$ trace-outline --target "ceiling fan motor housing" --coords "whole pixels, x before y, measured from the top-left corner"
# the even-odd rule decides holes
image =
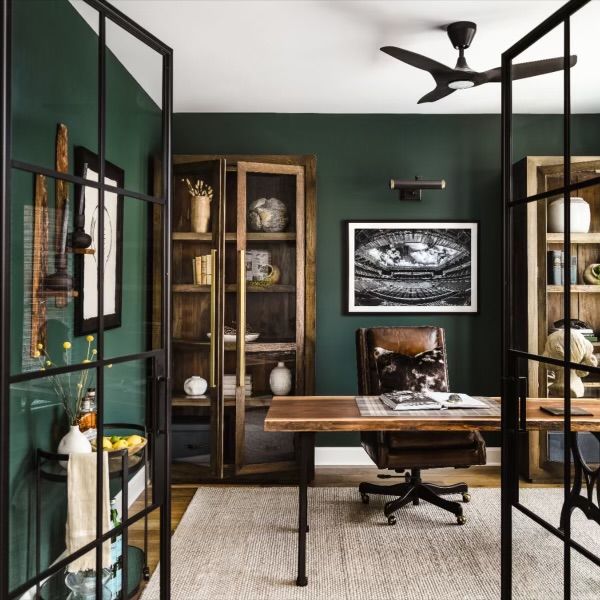
[[[465,21],[458,21],[460,22],[455,22],[448,25],[447,30],[448,35],[453,47],[459,50],[464,50],[469,48],[477,29],[475,22]]]

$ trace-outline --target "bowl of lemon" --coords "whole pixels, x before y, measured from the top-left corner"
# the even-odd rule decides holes
[[[128,457],[128,463],[129,467],[135,466],[141,459],[140,453],[147,444],[147,438],[136,434],[119,436],[120,435],[103,436],[103,450],[108,453],[110,470],[112,471],[116,468],[120,468],[121,458],[121,453],[110,455],[113,453],[127,449]],[[97,445],[97,440],[92,440],[91,443],[93,451],[96,451]]]

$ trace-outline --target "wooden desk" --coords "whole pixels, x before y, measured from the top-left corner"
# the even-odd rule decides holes
[[[284,397],[274,397],[264,423],[264,431],[295,432],[299,433],[299,459],[300,465],[299,498],[298,574],[296,582],[298,586],[307,586],[306,565],[306,535],[308,531],[307,519],[308,515],[307,496],[309,449],[315,432],[356,431],[433,431],[466,430],[495,431],[501,428],[500,416],[482,417],[463,417],[453,418],[436,416],[437,411],[423,411],[423,416],[407,416],[365,417],[361,416],[354,396],[288,396]],[[575,434],[579,431],[600,432],[600,399],[572,399],[572,406],[580,406],[591,412],[593,416],[571,416],[575,472],[574,484],[571,493],[571,508],[578,507],[600,523],[600,509],[580,494],[582,476],[586,476],[586,466],[578,450]],[[561,430],[563,426],[563,417],[542,412],[541,405],[562,407],[562,399],[531,398],[527,400],[527,414],[526,421],[528,430]],[[596,481],[600,475],[600,469],[591,472]],[[500,398],[493,398],[496,402],[500,403]]]

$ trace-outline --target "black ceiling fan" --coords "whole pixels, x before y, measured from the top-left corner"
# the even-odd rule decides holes
[[[501,82],[501,68],[499,67],[482,72],[476,72],[469,67],[464,56],[464,52],[470,45],[476,32],[476,23],[467,21],[460,21],[449,24],[446,30],[453,46],[460,52],[455,68],[451,68],[423,55],[392,46],[385,46],[380,50],[393,57],[415,67],[430,72],[436,83],[436,88],[421,98],[417,103],[434,102],[458,90],[465,89],[492,82]],[[527,78],[562,70],[564,63],[564,57],[553,58],[512,65],[512,80]],[[570,56],[570,68],[577,63],[577,56]]]

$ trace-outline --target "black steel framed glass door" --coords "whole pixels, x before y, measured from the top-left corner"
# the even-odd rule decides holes
[[[585,65],[596,59],[582,41],[594,37],[592,4],[582,0],[572,0],[557,11],[502,55],[503,297],[502,474],[502,598],[511,598],[514,590],[537,597],[584,597],[600,586],[600,519],[599,496],[600,435],[593,417],[598,406],[600,305],[594,278],[596,260],[600,260],[600,159],[597,143],[585,140],[591,123],[600,123],[600,85]],[[546,76],[537,100],[527,96],[527,87],[517,80],[528,77],[523,63],[557,56],[562,69]],[[539,479],[550,485],[533,490],[528,484]],[[588,92],[596,89],[596,105]]]
[[[137,594],[156,565],[149,547],[148,518],[160,515],[160,568],[151,583],[164,599],[170,597],[170,279],[172,50],[104,0],[9,0],[2,5],[2,123],[0,315],[0,598],[13,599],[26,595],[51,600],[68,597],[84,586],[94,591],[96,599],[123,600]]]

